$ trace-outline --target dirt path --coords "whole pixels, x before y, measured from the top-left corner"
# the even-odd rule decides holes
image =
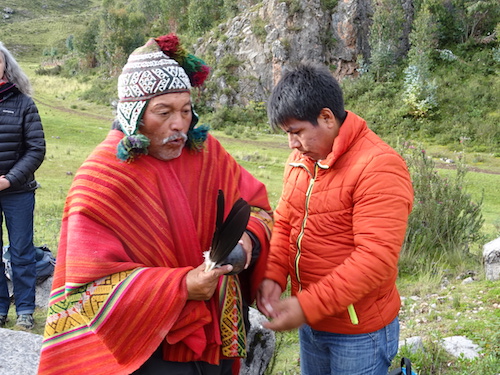
[[[40,100],[36,98],[33,98],[35,102],[35,103],[39,103],[45,106],[55,110],[70,114],[74,114],[80,116],[101,120],[109,122],[113,121],[113,116],[111,115],[108,116],[95,114],[81,111],[75,110],[62,106],[54,105]]]
[[[500,173],[499,171],[488,170],[486,169],[476,167],[468,166],[468,171],[478,173],[492,174],[499,175]],[[435,163],[436,168],[443,169],[450,169],[454,170],[457,168],[456,165],[452,164],[442,163]]]

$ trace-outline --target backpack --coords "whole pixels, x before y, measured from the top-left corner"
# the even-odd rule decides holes
[[[37,279],[36,284],[39,285],[51,276],[52,276],[55,268],[56,260],[53,255],[50,249],[45,245],[41,246],[35,247],[36,255],[35,254],[36,264],[36,275]],[[12,268],[10,260],[10,252],[9,254],[8,246],[4,246],[3,251],[3,261],[5,265],[5,274],[8,279],[12,281]]]
[[[391,371],[390,371],[388,375],[417,375],[411,368],[411,360],[405,357],[401,357],[401,367],[395,369]]]

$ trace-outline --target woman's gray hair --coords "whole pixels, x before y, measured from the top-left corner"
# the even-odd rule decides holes
[[[0,53],[3,55],[5,63],[5,70],[4,74],[9,82],[14,83],[21,92],[26,95],[31,96],[32,92],[32,87],[28,77],[22,70],[16,60],[0,40]]]

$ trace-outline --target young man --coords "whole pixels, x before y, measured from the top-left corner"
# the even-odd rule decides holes
[[[368,375],[385,375],[398,348],[399,326],[397,317],[400,305],[400,298],[395,285],[399,252],[405,236],[407,219],[412,207],[413,195],[411,180],[404,160],[368,128],[365,121],[353,113],[344,110],[343,95],[340,87],[327,68],[307,63],[285,72],[273,91],[268,103],[268,114],[272,127],[281,129],[288,134],[289,147],[293,150],[285,167],[283,192],[275,213],[275,221],[265,279],[261,285],[258,295],[258,305],[262,312],[272,319],[266,326],[279,331],[299,328],[301,374],[306,375]],[[280,301],[280,295],[286,289],[287,277],[291,279],[292,296]]]
[[[75,177],[64,210],[58,256],[38,374],[210,374],[217,375],[237,373],[238,358],[245,356],[245,334],[243,302],[251,303],[258,285],[262,279],[267,256],[270,210],[265,187],[238,164],[203,127],[195,127],[198,119],[192,108],[190,87],[202,84],[209,71],[203,62],[183,50],[176,36],[171,34],[149,41],[130,56],[119,79],[118,129],[113,129],[82,165]],[[233,269],[228,265],[205,272],[203,255],[210,247],[215,228],[219,189],[225,194],[225,217],[234,203],[241,197],[254,208],[241,242],[247,254],[247,269],[235,276],[223,276]],[[258,260],[251,265],[251,256],[259,255]]]

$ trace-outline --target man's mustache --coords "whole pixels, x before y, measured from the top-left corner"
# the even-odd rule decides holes
[[[172,141],[180,140],[187,141],[187,135],[181,132],[177,133],[176,133],[164,139],[163,138],[162,144],[165,144]]]

